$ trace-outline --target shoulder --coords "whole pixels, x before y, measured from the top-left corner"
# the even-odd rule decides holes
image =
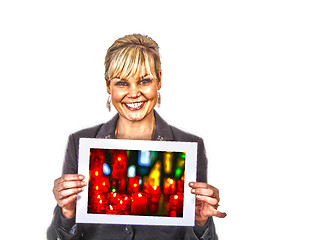
[[[83,129],[76,132],[71,135],[73,137],[77,139],[82,138],[112,138],[114,135],[115,127],[118,119],[118,115],[115,115],[112,119],[105,123],[99,124],[95,126]]]
[[[91,138],[95,137],[101,128],[102,127],[106,124],[104,123],[100,124],[98,124],[98,125],[83,129],[82,129],[71,134],[74,138],[83,138],[81,137]]]
[[[78,155],[78,149],[80,138],[95,138],[99,131],[105,124],[98,124],[98,125],[80,130],[71,134],[68,138],[68,142],[67,149],[69,152],[74,153],[77,155]]]
[[[202,141],[202,138],[193,134],[189,133],[178,128],[174,126],[170,125],[171,130],[172,130],[174,141],[180,141],[193,142],[197,142]]]
[[[155,139],[167,141],[174,141],[193,142],[201,142],[202,140],[201,138],[193,134],[187,132],[167,123],[155,110],[154,113],[156,121],[156,134]]]
[[[193,134],[187,132],[167,123],[155,110],[154,115],[155,113],[156,125],[156,129],[157,139],[159,139],[167,141],[176,141],[193,142],[197,142],[202,141],[201,138]]]

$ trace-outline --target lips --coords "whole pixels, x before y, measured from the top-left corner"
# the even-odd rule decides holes
[[[135,102],[133,103],[124,103],[124,104],[128,109],[133,111],[138,110],[139,110],[143,107],[145,102]]]

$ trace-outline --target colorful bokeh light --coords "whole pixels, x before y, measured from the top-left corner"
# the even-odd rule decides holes
[[[90,154],[88,201],[88,213],[99,214],[138,215],[159,216],[182,217],[183,211],[182,211],[184,191],[184,179],[185,161],[186,155],[182,152],[141,151],[131,150],[97,149],[91,149]]]

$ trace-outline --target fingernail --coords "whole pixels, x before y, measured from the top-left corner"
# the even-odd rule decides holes
[[[193,187],[191,186],[194,186],[194,183],[192,182],[190,182],[189,185],[189,186]]]
[[[202,199],[202,196],[200,195],[196,195],[196,198],[201,199]]]
[[[87,184],[84,180],[83,182],[82,180],[81,185],[86,186]]]
[[[195,189],[192,189],[191,192],[194,193],[195,193]]]
[[[80,180],[83,180],[84,178],[83,174],[82,176],[81,174],[79,177]]]

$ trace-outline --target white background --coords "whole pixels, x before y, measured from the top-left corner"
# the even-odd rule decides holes
[[[2,235],[12,234],[10,239],[44,239],[56,203],[52,194],[53,180],[60,176],[64,153],[68,135],[75,131],[107,121],[114,113],[108,113],[105,107],[106,98],[103,63],[106,51],[116,38],[132,33],[148,34],[159,43],[163,67],[162,102],[159,112],[169,123],[204,138],[209,160],[209,182],[220,189],[221,209],[229,214],[225,219],[214,219],[221,239],[312,239],[312,170],[313,116],[312,109],[313,97],[312,76],[313,53],[312,14],[313,10],[311,1],[296,0],[228,1],[109,1],[16,1],[12,0],[0,2],[0,40],[1,168],[1,219],[6,223],[2,228]]]

